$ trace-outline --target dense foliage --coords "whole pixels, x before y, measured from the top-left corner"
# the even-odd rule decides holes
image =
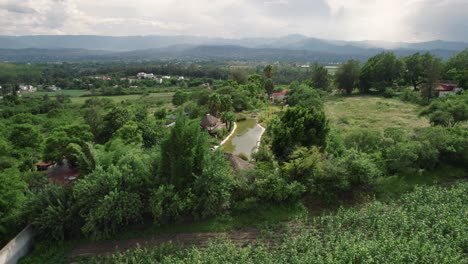
[[[273,250],[265,245],[238,247],[229,242],[215,241],[205,249],[192,248],[184,250],[166,246],[153,249],[139,249],[116,254],[112,256],[92,260],[91,263],[227,263],[326,263],[335,262],[352,263],[356,262],[401,263],[409,262],[422,263],[463,263],[466,259],[466,248],[468,227],[466,219],[468,183],[459,183],[452,187],[419,187],[413,192],[404,196],[396,203],[387,204],[373,202],[361,209],[341,209],[335,214],[315,218],[309,228],[288,234]]]

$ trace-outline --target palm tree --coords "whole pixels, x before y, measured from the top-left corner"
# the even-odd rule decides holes
[[[266,78],[271,79],[272,77],[272,73],[273,69],[271,65],[267,65],[264,69],[264,74]]]
[[[223,112],[221,115],[221,121],[225,123],[226,125],[227,130],[230,131],[232,127],[232,125],[236,118],[235,114],[232,112]]]

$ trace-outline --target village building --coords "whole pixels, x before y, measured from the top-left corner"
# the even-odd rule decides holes
[[[18,92],[35,92],[37,91],[37,87],[35,87],[32,85],[25,85],[21,84],[20,86],[19,84],[19,88]]]
[[[141,72],[137,74],[137,78],[140,79],[153,79],[155,77],[153,73],[149,73]]]
[[[282,102],[285,98],[287,94],[287,91],[280,91],[282,92],[278,92],[272,93],[272,97],[271,97],[273,102]]]
[[[458,87],[457,83],[448,81],[440,81],[437,85],[435,89],[436,95],[439,97],[441,97],[449,95],[454,95],[461,92],[464,89],[460,87]]]
[[[212,132],[216,129],[217,129],[220,124],[220,120],[215,117],[209,114],[206,114],[202,119],[200,124],[202,128],[206,129],[207,131],[211,133]]]
[[[61,88],[56,86],[57,85],[51,85],[53,86],[49,86],[48,85],[47,90],[52,91],[57,91],[61,90]]]

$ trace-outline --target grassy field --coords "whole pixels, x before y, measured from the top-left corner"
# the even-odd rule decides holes
[[[112,96],[105,96],[83,97],[73,97],[71,98],[72,102],[78,104],[82,104],[87,100],[91,98],[108,98],[114,101],[115,103],[119,103],[123,101],[147,100],[159,100],[163,102],[167,102],[171,101],[174,93],[172,92],[166,92],[162,93],[150,93],[150,94],[146,96],[139,94],[126,95]]]
[[[78,97],[89,93],[89,91],[85,90],[61,90],[59,91],[54,92],[48,91],[38,91],[34,93],[31,94],[36,95],[41,95],[39,96],[46,95],[53,97],[59,95],[65,95],[73,97]]]
[[[430,125],[428,119],[417,116],[421,108],[413,104],[403,102],[397,99],[388,99],[380,97],[362,96],[354,96],[352,97],[334,97],[327,100],[325,104],[325,109],[327,116],[330,120],[332,126],[345,131],[352,128],[368,128],[380,130],[391,127],[398,127],[413,128],[426,127]]]

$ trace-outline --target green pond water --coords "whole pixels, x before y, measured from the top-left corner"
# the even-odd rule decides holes
[[[257,119],[248,118],[246,121],[237,122],[237,128],[232,136],[223,146],[224,150],[229,153],[232,153],[236,155],[243,153],[250,159],[252,152],[256,147],[261,135],[263,130],[257,123]]]

